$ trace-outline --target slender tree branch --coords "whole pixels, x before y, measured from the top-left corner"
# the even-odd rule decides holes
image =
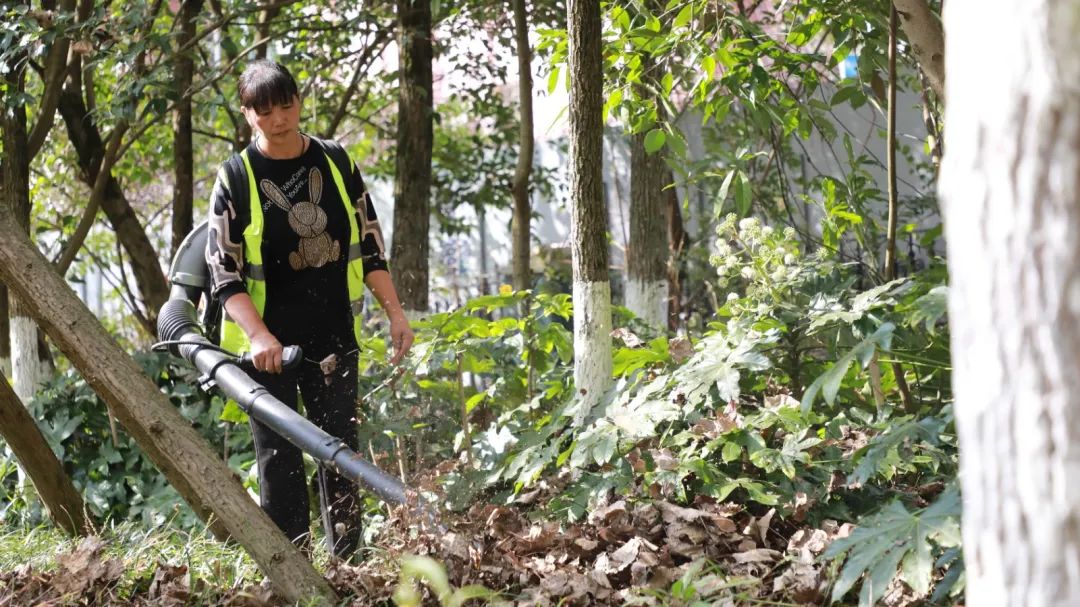
[[[209,138],[216,139],[232,144],[233,143],[233,139],[229,137],[221,135],[218,133],[206,131],[199,129],[192,129],[193,134],[195,134]]]
[[[299,2],[299,0],[283,0],[275,2],[246,6],[232,13],[222,15],[220,3],[210,2],[215,14],[221,15],[218,20],[212,23],[198,33],[189,41],[177,50],[176,55],[185,52],[199,43],[213,32],[223,27],[241,15],[265,11],[275,12],[286,6]],[[256,41],[256,45],[267,42],[269,38]]]
[[[75,258],[91,228],[106,192],[109,183],[112,178],[111,171],[113,166],[127,148],[121,146],[124,136],[130,127],[126,118],[120,120],[113,130],[108,139],[98,172],[95,179],[86,209],[72,237],[56,262],[56,267],[61,276],[65,275]],[[164,0],[155,0],[149,14],[153,16],[144,23],[139,38],[147,36],[151,30]],[[137,55],[132,71],[133,75],[138,76],[142,74],[146,67],[147,52],[144,50]]]
[[[886,153],[888,213],[883,273],[886,281],[894,279],[896,262],[896,235],[898,219],[898,203],[896,153],[896,41],[897,11],[890,7],[888,59],[888,76],[886,133],[887,145]]]
[[[107,185],[111,177],[111,170],[119,156],[117,152],[124,134],[127,129],[126,121],[122,121],[114,129],[109,138],[102,161],[92,188],[91,195],[83,215],[74,233],[58,259],[55,263],[57,271],[62,275],[66,273],[81,247],[93,224],[105,193]]]
[[[53,125],[67,66],[68,52],[70,44],[70,38],[66,33],[57,38],[52,44],[46,57],[43,78],[44,88],[39,105],[40,109],[36,122],[28,137],[28,157],[33,158],[40,149]],[[60,7],[61,12],[69,14],[73,13],[76,7],[75,0],[63,0]]]
[[[341,122],[348,113],[348,107],[359,86],[361,77],[370,66],[372,59],[378,56],[388,43],[390,38],[390,30],[384,28],[376,31],[374,40],[371,41],[357,59],[351,80],[329,124],[322,134],[322,138],[329,139],[333,137]]]
[[[887,241],[886,245],[884,275],[887,282],[895,279],[896,265],[896,235],[898,220],[898,204],[896,153],[896,84],[897,27],[898,15],[895,7],[891,5],[889,23],[888,73],[887,144],[888,205]],[[914,410],[913,399],[904,374],[904,369],[897,361],[891,365],[904,409],[910,412]],[[873,363],[877,365],[877,351],[875,350]]]
[[[175,110],[177,103],[182,99],[189,99],[196,94],[209,87],[231,72],[232,67],[244,57],[266,43],[267,40],[259,39],[244,49],[232,60],[214,75],[201,82],[197,86],[193,84],[189,91],[168,105],[162,114],[168,114]],[[134,131],[132,136],[119,152],[118,157],[122,157],[125,152],[151,128],[159,125],[158,114],[153,114]]]
[[[528,14],[525,0],[513,0],[514,31],[518,62],[520,119],[519,124],[519,151],[511,188],[514,204],[512,220],[512,264],[514,288],[521,290],[528,289],[531,285],[529,261],[530,251],[531,202],[529,198],[529,185],[534,159],[534,122],[532,100],[531,50],[528,37]]]
[[[137,305],[137,299],[131,289],[124,266],[123,250],[119,237],[116,240],[116,252],[118,261],[117,266],[120,275],[118,281],[119,285],[115,288],[123,287],[123,298],[126,302],[129,308],[137,320],[150,335],[154,335],[157,329],[156,322],[152,321],[147,316]]]

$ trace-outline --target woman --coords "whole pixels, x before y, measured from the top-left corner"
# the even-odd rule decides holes
[[[358,345],[364,286],[370,289],[388,315],[394,351],[391,363],[396,365],[412,346],[413,336],[392,283],[385,259],[383,240],[375,211],[357,168],[337,144],[313,138],[299,131],[301,101],[296,83],[286,68],[276,62],[256,61],[247,67],[239,80],[240,107],[253,132],[252,143],[222,166],[212,193],[207,250],[213,293],[225,306],[221,346],[237,352],[250,350],[256,371],[252,377],[290,407],[297,408],[299,394],[310,420],[356,450],[355,414],[357,391]],[[306,486],[301,451],[260,423],[251,419],[258,465],[261,506],[293,542],[306,544],[310,525]],[[329,549],[336,555],[347,558],[360,543],[360,511],[355,489],[345,478],[321,467],[318,473],[320,504]],[[319,365],[304,363],[291,372],[282,370],[282,344],[301,345],[307,360],[337,360],[325,373]]]

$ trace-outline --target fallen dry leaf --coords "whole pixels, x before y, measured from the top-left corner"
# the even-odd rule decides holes
[[[798,562],[792,565],[773,580],[773,592],[788,597],[799,604],[817,604],[823,600],[828,583],[821,571],[811,563]]]
[[[693,347],[691,343],[687,338],[681,337],[677,337],[670,340],[668,346],[669,350],[669,354],[676,364],[682,363],[693,355]]]
[[[782,408],[797,408],[800,406],[800,402],[788,394],[777,394],[764,397],[764,407],[767,409],[774,410]]]
[[[780,559],[783,555],[779,551],[765,548],[755,548],[757,549],[748,550],[744,552],[734,553],[731,556],[739,563],[749,563],[772,562]]]
[[[787,547],[788,552],[798,552],[805,549],[815,555],[821,553],[828,545],[831,541],[828,535],[824,530],[818,529],[800,529],[793,534],[789,540]]]
[[[336,354],[332,353],[319,362],[319,365],[324,377],[325,384],[329,386],[332,382],[332,375],[337,368],[338,358]]]
[[[650,450],[652,457],[657,468],[661,470],[673,471],[678,469],[679,463],[678,459],[674,457],[673,453],[668,449],[664,448],[664,449],[655,450]]]
[[[775,508],[770,508],[770,510],[757,521],[755,525],[762,544],[763,545],[767,545],[767,534],[772,519],[776,512]]]
[[[808,512],[810,508],[817,500],[810,500],[805,492],[796,492],[791,506],[792,510],[791,519],[795,522],[801,522],[805,521]]]
[[[115,559],[103,558],[104,542],[99,536],[89,536],[82,541],[74,551],[57,557],[58,570],[53,582],[60,594],[82,594],[92,589],[107,587],[118,581],[123,572],[123,564]]]
[[[611,331],[611,336],[620,340],[629,348],[640,348],[645,342],[639,337],[627,328],[621,327]]]
[[[627,506],[625,500],[620,500],[605,507],[594,510],[588,517],[589,522],[593,524],[608,523],[613,519],[622,515],[627,515]]]
[[[670,525],[682,522],[689,522],[705,520],[709,521],[721,531],[727,533],[735,532],[737,527],[733,521],[716,513],[692,508],[687,508],[666,502],[657,502],[656,505],[663,517],[664,521]]]
[[[657,546],[640,537],[633,537],[608,557],[609,563],[604,573],[609,574],[620,573],[641,557],[644,564],[650,564],[654,565],[658,563],[655,554]]]

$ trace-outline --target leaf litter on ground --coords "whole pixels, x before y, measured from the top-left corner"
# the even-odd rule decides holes
[[[440,528],[417,519],[407,507],[391,508],[371,547],[350,562],[332,560],[322,564],[327,579],[350,606],[391,605],[402,560],[412,555],[432,557],[444,565],[449,582],[456,587],[480,585],[500,593],[497,603],[516,605],[565,605],[682,604],[680,597],[731,605],[776,602],[823,605],[835,583],[850,584],[854,568],[842,570],[840,578],[821,557],[837,539],[841,548],[851,546],[853,525],[825,519],[817,527],[807,524],[807,510],[814,505],[801,493],[781,512],[698,495],[691,503],[678,504],[644,488],[598,505],[580,522],[561,521],[545,507],[566,483],[540,482],[508,504],[478,502],[464,512],[443,512]],[[0,606],[72,604],[157,605],[212,604],[260,607],[280,604],[266,585],[240,580],[231,587],[214,587],[216,580],[193,575],[186,566],[160,561],[122,589],[121,576],[136,566],[105,555],[103,539],[94,536],[55,558],[55,570],[45,571],[26,565],[0,574]],[[915,596],[899,577],[885,590],[873,593],[882,604],[899,607],[911,603]],[[445,462],[412,482],[424,491],[437,493],[437,478],[461,462]],[[925,567],[908,567],[919,571],[907,577],[921,587],[926,581]],[[842,441],[849,450],[866,440],[853,432]],[[660,449],[651,455],[661,470],[664,453]],[[929,485],[915,492],[937,493],[942,487]],[[438,604],[427,591],[428,604]]]

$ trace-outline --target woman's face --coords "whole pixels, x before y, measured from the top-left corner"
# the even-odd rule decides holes
[[[276,145],[293,143],[295,135],[298,131],[300,115],[300,100],[295,96],[291,103],[284,105],[273,105],[261,112],[253,108],[243,107],[242,110],[251,128],[258,133],[270,143]]]

